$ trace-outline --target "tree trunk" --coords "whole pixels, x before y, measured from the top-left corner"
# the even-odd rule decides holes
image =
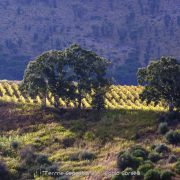
[[[169,105],[169,112],[173,112],[174,110],[174,106],[172,102],[170,102]]]
[[[46,108],[46,101],[47,95],[45,95],[42,100],[42,107],[45,108]]]
[[[54,97],[54,106],[55,108],[59,108],[59,97],[60,96],[56,95]]]
[[[78,110],[81,110],[81,106],[82,100],[81,95],[79,95],[78,100]]]

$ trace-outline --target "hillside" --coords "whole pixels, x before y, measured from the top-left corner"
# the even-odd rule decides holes
[[[165,138],[157,132],[157,127],[158,123],[157,118],[159,116],[159,112],[136,110],[108,110],[99,118],[94,114],[86,110],[77,116],[77,112],[72,110],[66,110],[60,113],[56,112],[51,109],[44,111],[37,106],[21,105],[9,104],[1,102],[0,109],[0,147],[1,159],[6,165],[13,180],[17,179],[19,180],[32,179],[34,173],[39,174],[39,168],[45,168],[49,171],[58,171],[64,173],[76,173],[76,175],[63,178],[68,179],[81,180],[79,179],[99,180],[104,178],[109,179],[118,171],[117,166],[117,159],[118,153],[124,150],[127,151],[130,147],[140,145],[151,153],[153,145],[159,146],[161,144],[166,142]],[[162,170],[175,170],[175,163],[169,163],[168,157],[172,154],[179,157],[180,153],[180,147],[168,144],[168,153],[161,154],[161,160],[152,164]],[[177,174],[174,180],[178,180],[179,176]],[[35,180],[39,180],[38,176],[36,176]],[[78,175],[78,173],[82,173],[84,175]],[[48,178],[48,179],[52,180],[55,178]],[[47,179],[45,176],[43,179]]]
[[[159,176],[159,180],[165,180],[161,176],[167,176],[169,179],[169,173],[173,175],[173,178],[167,180],[178,180],[180,173],[180,148],[179,144],[180,138],[180,115],[178,112],[168,113],[164,103],[161,102],[156,105],[152,103],[148,105],[140,100],[139,94],[144,88],[140,86],[118,86],[112,85],[107,93],[105,98],[106,108],[102,111],[97,111],[91,108],[91,96],[89,95],[82,100],[83,108],[78,110],[76,102],[59,99],[60,108],[53,108],[54,99],[50,92],[47,99],[47,108],[41,107],[42,101],[40,95],[33,99],[26,94],[21,93],[18,86],[19,82],[7,81],[0,81],[0,180],[25,180],[29,179],[42,180],[54,180],[57,178],[68,180],[99,180],[103,179],[112,180],[126,180],[125,172],[138,173],[133,177],[139,180],[150,180],[145,178],[147,172],[155,171]],[[114,176],[119,173],[124,177]],[[131,176],[129,178],[133,180]]]
[[[83,47],[90,49],[107,58],[112,61],[112,66],[110,74],[115,78],[116,83],[127,84],[136,84],[136,79],[135,75],[137,68],[148,64],[149,60],[158,58],[163,55],[171,55],[179,58],[180,46],[180,0],[175,0],[172,2],[168,0],[128,0],[124,1],[114,0],[106,0],[102,1],[94,0],[90,1],[80,0],[75,1],[57,0],[1,0],[0,5],[0,19],[1,23],[0,34],[0,79],[4,79],[21,80],[27,62],[35,57],[44,51],[51,49],[63,49],[73,43],[78,43]]]

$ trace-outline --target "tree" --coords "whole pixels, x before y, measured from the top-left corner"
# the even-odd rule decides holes
[[[167,103],[169,107],[169,111],[173,111],[175,107],[178,108],[180,107],[180,64],[175,58],[169,57],[163,57],[158,61],[153,61],[145,68],[140,68],[138,71],[137,76],[138,82],[140,85],[144,85],[145,87],[143,91],[140,95],[141,100],[147,100],[147,104],[153,101],[157,104],[159,101],[163,100]]]
[[[86,97],[88,93],[91,93],[92,89],[96,90],[95,92],[106,84],[107,85],[108,80],[106,76],[105,78],[107,68],[110,63],[105,59],[95,54],[94,52],[83,49],[78,45],[74,44],[69,48],[65,50],[65,53],[70,65],[73,82],[75,82],[75,85],[73,89],[75,90],[74,97],[78,102],[78,109],[81,109],[82,103],[82,99]]]
[[[52,82],[53,80],[54,74],[53,70],[52,61],[55,60],[54,54],[56,53],[52,51],[50,51],[44,53],[38,57],[33,61],[30,62],[27,67],[24,74],[23,80],[20,85],[20,90],[24,92],[29,94],[32,97],[36,97],[38,94],[41,98],[42,96],[42,106],[45,107],[46,107],[46,101],[48,93],[49,87],[49,82]]]

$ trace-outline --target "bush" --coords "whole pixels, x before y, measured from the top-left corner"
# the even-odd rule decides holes
[[[148,157],[148,159],[155,163],[156,162],[160,160],[161,158],[160,154],[155,152],[151,152]]]
[[[179,131],[175,131],[171,130],[167,133],[166,133],[165,137],[166,137],[167,142],[171,144],[176,144],[180,143],[180,132]]]
[[[62,140],[63,148],[65,148],[72,147],[75,141],[75,139],[71,137],[67,137]]]
[[[46,164],[50,164],[50,161],[49,161],[47,156],[42,154],[39,154],[36,158],[36,160],[37,164],[41,165]]]
[[[170,155],[168,159],[168,163],[173,163],[177,161],[177,159],[176,155]]]
[[[12,141],[14,142],[11,142],[10,146],[14,149],[17,149],[19,147],[19,143],[16,141]]]
[[[134,177],[133,176],[131,173],[133,172],[133,169],[131,168],[126,168],[122,173],[122,174],[124,178],[124,180],[130,180]]]
[[[139,145],[134,145],[136,146],[132,146],[130,150],[130,152],[133,156],[138,157],[142,157],[144,160],[147,159],[148,155],[148,153],[144,148]]]
[[[1,162],[0,163],[0,179],[4,180],[8,179],[7,180],[9,179],[9,173],[5,164]]]
[[[161,180],[171,180],[174,175],[175,177],[175,173],[174,173],[170,171],[165,171],[161,173]]]
[[[171,112],[167,114],[164,116],[164,122],[167,122],[169,126],[170,125],[176,125],[179,121],[180,113],[178,112]]]
[[[120,170],[124,170],[129,167],[134,168],[132,169],[137,169],[143,160],[142,159],[142,158],[135,157],[131,155],[128,153],[121,153],[118,157],[117,162],[117,166]]]
[[[158,132],[161,134],[166,134],[164,133],[168,132],[168,126],[167,122],[163,122],[162,124],[161,122],[158,128]]]
[[[154,169],[151,169],[145,173],[144,180],[160,180],[160,175],[159,171],[158,171]]]
[[[180,174],[180,161],[178,161],[175,165],[175,172],[179,174]]]
[[[137,149],[133,151],[132,154],[134,157],[142,157],[144,160],[147,159],[148,154],[147,153],[146,151],[139,149]]]
[[[79,160],[94,160],[95,158],[95,154],[91,152],[85,151],[80,153],[79,154]]]
[[[147,171],[149,171],[149,170],[154,168],[154,166],[152,164],[148,163],[146,164],[142,164],[144,165],[139,166],[138,171],[140,171],[140,174],[144,176]]]
[[[159,144],[161,145],[157,145],[155,149],[156,152],[159,153],[165,153],[169,151],[169,148],[164,144]]]
[[[117,174],[119,175],[115,175],[115,176],[110,179],[112,180],[125,180],[124,176],[121,174]]]

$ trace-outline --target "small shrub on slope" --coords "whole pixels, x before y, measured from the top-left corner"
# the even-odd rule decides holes
[[[142,162],[144,160],[141,158],[135,157],[131,155],[127,152],[123,153],[118,156],[117,165],[120,170],[124,170],[129,167],[134,168],[132,169],[137,169]]]
[[[158,132],[161,134],[166,134],[164,133],[168,132],[168,126],[167,122],[162,122],[164,123],[160,123],[158,128]]]
[[[171,130],[167,133],[166,134],[165,136],[168,143],[176,145],[180,143],[180,132],[179,131],[175,131]]]
[[[145,173],[144,180],[161,180],[160,176],[160,172],[159,171],[154,169],[151,169]]]
[[[153,164],[147,163],[145,164],[144,164],[140,166],[139,165],[138,171],[140,171],[140,173],[143,177],[148,170],[149,172],[149,170],[154,168]]]
[[[175,172],[179,174],[180,174],[180,161],[178,161],[175,165]]]
[[[155,149],[156,152],[159,153],[165,153],[169,151],[169,148],[164,144],[159,144],[161,145],[157,145]]]
[[[148,157],[148,159],[155,163],[156,162],[160,160],[161,158],[160,154],[155,152],[151,152]]]
[[[174,175],[176,174],[171,171],[165,171],[161,173],[161,180],[172,180],[172,177],[176,176]]]

